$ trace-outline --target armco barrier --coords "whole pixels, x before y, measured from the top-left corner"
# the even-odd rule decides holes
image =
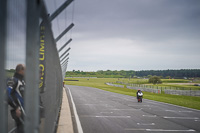
[[[135,87],[127,86],[128,89],[133,89],[138,90],[139,89],[146,92],[158,93],[159,95],[161,92],[161,90],[159,89],[143,88],[141,87]],[[110,83],[105,83],[108,85],[117,87],[124,88],[124,85],[118,85]]]
[[[108,85],[117,87],[124,88],[124,85],[118,85],[110,83],[105,83]]]
[[[200,96],[200,91],[190,90],[168,90],[166,89],[164,90],[165,94],[179,95],[193,96]]]
[[[126,88],[138,90],[139,89],[143,91],[150,92],[154,93],[161,94],[161,89],[145,88],[143,87],[137,87],[133,86],[135,87],[131,86],[131,84],[118,81],[117,82],[117,83],[124,84],[128,87]]]
[[[156,93],[161,94],[161,90],[159,89],[153,89],[149,88],[135,87],[127,86],[127,88],[132,89],[138,90],[139,89],[142,91]]]
[[[198,90],[177,90],[167,89],[163,89],[163,91],[165,94],[178,95],[194,96],[200,96],[200,91]],[[155,93],[159,93],[157,94],[161,93],[161,89],[143,88],[145,87],[137,87],[133,86],[135,87],[131,86],[134,84],[131,84],[123,82],[117,81],[117,83],[123,84],[127,86],[127,88],[132,89],[137,89],[135,90],[139,89],[143,91],[151,92]]]

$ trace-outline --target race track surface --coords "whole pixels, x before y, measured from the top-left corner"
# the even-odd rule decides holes
[[[77,127],[85,133],[144,133],[148,132],[165,133],[173,133],[182,132],[186,133],[193,132],[195,133],[200,132],[200,111],[196,110],[168,104],[163,103],[145,99],[144,98],[142,103],[138,103],[135,97],[114,93],[94,88],[88,87],[73,86],[67,85],[66,88],[69,98],[73,102],[75,106],[73,110],[76,110],[78,119],[76,119],[76,124],[78,120],[80,122],[80,126]],[[145,91],[144,96],[145,98]]]

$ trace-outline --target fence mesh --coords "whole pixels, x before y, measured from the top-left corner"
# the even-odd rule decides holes
[[[1,72],[0,79],[2,84],[6,78],[12,77],[15,72],[15,68],[17,64],[26,64],[27,60],[29,60],[29,57],[39,57],[37,61],[33,60],[32,63],[35,64],[39,64],[39,59],[41,65],[41,60],[44,59],[42,63],[43,66],[40,65],[40,70],[42,69],[43,73],[43,77],[39,76],[37,78],[33,77],[33,81],[35,81],[43,79],[43,85],[41,93],[39,95],[40,97],[38,105],[42,108],[39,114],[35,114],[40,116],[40,122],[38,122],[39,130],[37,131],[41,132],[50,133],[55,132],[61,104],[62,100],[63,82],[63,77],[64,77],[67,65],[66,64],[62,67],[61,67],[59,55],[61,54],[70,47],[65,47],[64,50],[59,53],[57,49],[59,49],[65,42],[69,40],[69,34],[66,39],[62,39],[57,45],[55,41],[55,36],[59,35],[63,27],[56,28],[57,24],[61,23],[62,25],[64,22],[65,29],[69,23],[64,21],[67,18],[67,12],[61,13],[60,20],[63,15],[65,19],[61,21],[56,20],[52,23],[46,19],[48,15],[46,11],[46,7],[41,5],[43,2],[36,1],[38,5],[42,17],[38,18],[38,22],[40,23],[44,22],[43,29],[40,27],[35,31],[39,33],[33,33],[33,36],[38,35],[39,42],[32,47],[40,47],[38,50],[39,55],[30,55],[30,53],[27,53],[27,27],[30,27],[32,25],[27,25],[27,2],[30,0],[0,0],[7,3],[6,9],[7,13],[5,11],[1,12],[6,16],[7,24],[6,31],[7,33],[4,38],[0,36],[0,41],[6,39],[6,49],[5,56],[1,56],[3,57],[2,61],[5,61],[5,65],[0,66]],[[11,108],[8,104],[4,104],[6,99],[1,98],[0,101],[0,106],[3,107],[5,106],[7,113],[7,119],[6,124],[2,126],[0,131],[5,132],[14,132],[16,128],[15,122],[13,120],[10,113]],[[48,7],[50,14],[64,2],[64,0],[59,1],[52,1],[58,5],[53,7]],[[6,96],[6,92],[4,87],[1,87],[1,94]],[[28,71],[26,74],[25,72],[25,77],[29,77],[31,76]],[[35,83],[38,87],[34,89],[39,89],[40,82]],[[0,116],[5,115],[4,111],[0,111]],[[5,34],[4,30],[0,30],[1,34]],[[34,99],[34,95],[31,95],[30,99]],[[5,120],[1,119],[1,123],[5,123]],[[1,18],[1,25],[4,21]],[[53,24],[53,30],[51,29],[52,25]],[[3,72],[6,72],[4,77]],[[32,106],[31,104],[29,105],[25,104],[28,106]],[[47,4],[50,1],[46,1]],[[42,31],[42,34],[38,34]],[[35,71],[34,71],[36,73],[40,73]],[[29,89],[28,87],[24,89]],[[50,6],[49,4],[46,6]],[[55,26],[55,22],[57,23]],[[33,114],[36,112],[32,112]],[[26,116],[27,118],[30,116]]]

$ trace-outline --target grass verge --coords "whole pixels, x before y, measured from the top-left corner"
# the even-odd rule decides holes
[[[118,93],[131,96],[136,96],[136,90],[131,90],[131,89],[115,87],[106,85],[105,83],[108,82],[115,82],[119,79],[113,78],[89,78],[91,79],[83,78],[72,78],[75,80],[80,80],[78,81],[65,81],[65,84],[69,85],[84,86],[92,87],[100,89],[107,91]],[[163,94],[157,94],[146,92],[144,92],[144,98],[147,99],[163,102],[172,104],[182,106],[191,108],[200,110],[200,97],[186,96],[173,95]]]

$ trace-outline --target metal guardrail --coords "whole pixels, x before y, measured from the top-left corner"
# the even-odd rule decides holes
[[[112,86],[123,88],[124,88],[124,85],[118,85],[110,83],[106,83],[107,85]]]
[[[138,87],[127,86],[128,89],[133,89],[137,90],[140,89],[141,91],[154,93],[161,94],[161,90],[159,89],[146,88]]]
[[[167,89],[172,87],[162,87],[160,90],[158,87],[154,88],[153,87],[149,88],[147,86],[141,85],[131,84],[118,81],[116,82],[118,83],[127,85],[127,88],[132,89],[140,89],[144,91],[156,93],[162,93],[174,95],[179,95],[194,96],[200,96],[200,91],[198,90],[183,90],[171,89]]]
[[[161,92],[161,90],[160,89],[156,89],[146,88],[138,87],[126,86],[126,88],[130,89],[138,90],[139,89],[146,92],[158,93],[159,95]],[[108,85],[122,88],[125,88],[125,86],[123,85],[119,85],[111,83],[105,83]],[[127,83],[126,85],[128,85]]]
[[[196,90],[171,90],[165,89],[164,92],[165,94],[178,95],[192,96],[200,96],[200,91]]]

